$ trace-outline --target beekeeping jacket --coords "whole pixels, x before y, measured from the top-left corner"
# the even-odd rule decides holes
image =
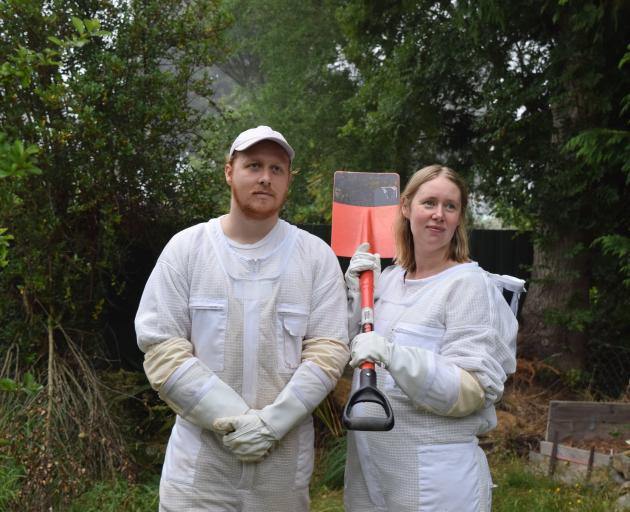
[[[223,233],[219,218],[177,233],[165,247],[145,287],[136,318],[138,345],[145,354],[145,370],[152,385],[177,414],[166,452],[160,487],[160,510],[211,511],[259,511],[292,512],[309,510],[308,486],[313,466],[313,429],[311,412],[335,385],[348,358],[347,337],[346,294],[337,259],[325,242],[279,219],[269,236],[274,240],[263,257],[248,257],[237,251]],[[266,458],[257,463],[242,463],[222,442],[221,436],[211,430],[213,421],[220,417],[244,414],[250,409],[259,411],[278,403],[274,413],[282,414],[284,404],[303,406],[304,413]]]
[[[390,432],[349,432],[346,467],[345,504],[348,512],[484,512],[490,510],[492,485],[485,455],[478,446],[477,436],[496,427],[495,403],[501,398],[507,375],[515,371],[515,353],[517,326],[515,315],[501,293],[501,287],[513,289],[517,297],[523,289],[523,281],[489,274],[472,262],[457,265],[429,278],[406,281],[404,270],[397,266],[387,267],[377,282],[375,293],[374,330],[394,344],[388,369],[377,367],[378,387],[389,397],[396,424]],[[356,404],[352,416],[379,416],[379,408],[373,404]],[[472,386],[479,390],[478,404],[461,406],[463,390]],[[351,337],[358,331],[360,315],[356,307],[351,308]],[[358,368],[354,376],[354,389],[358,382]]]

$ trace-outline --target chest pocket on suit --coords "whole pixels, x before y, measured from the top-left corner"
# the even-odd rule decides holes
[[[439,328],[404,322],[399,322],[392,331],[392,341],[400,346],[418,347],[435,353],[439,353],[443,336],[445,332],[445,328]],[[392,377],[388,373],[385,378],[385,387],[394,390],[401,392]]]
[[[277,307],[277,327],[279,347],[279,358],[281,366],[286,369],[294,369],[298,367],[301,361],[302,342],[307,330],[308,314],[305,308],[296,305],[286,304],[279,304]]]
[[[439,350],[442,338],[445,332],[445,328],[439,328],[403,322],[399,322],[394,328],[392,332],[392,337],[394,342],[402,346],[408,346],[419,347],[437,353]]]
[[[195,355],[212,370],[219,371],[224,370],[225,341],[227,318],[227,301],[223,299],[191,298],[189,304],[191,319],[191,341],[195,349]]]

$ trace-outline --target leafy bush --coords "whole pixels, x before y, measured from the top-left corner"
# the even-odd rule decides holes
[[[75,348],[66,360],[53,354],[47,375],[34,372],[22,372],[17,362],[17,350],[12,346],[3,356],[0,367],[0,438],[4,440],[0,448],[0,456],[10,460],[14,468],[19,468],[23,478],[16,480],[14,470],[3,476],[3,481],[11,492],[5,493],[5,499],[14,506],[19,504],[19,510],[39,510],[67,503],[93,481],[115,476],[132,480],[135,476],[116,422],[111,417],[99,382],[90,366]],[[39,383],[48,380],[46,389]],[[71,340],[66,341],[73,348]]]
[[[156,476],[151,482],[133,484],[123,479],[115,479],[110,481],[98,482],[90,489],[73,501],[67,510],[71,512],[155,512],[158,508],[158,494],[159,480]]]
[[[322,486],[328,489],[343,489],[344,485],[344,475],[346,456],[346,436],[330,438],[325,442],[324,447],[320,450],[320,454],[317,462],[317,469],[314,476],[312,487],[317,487]]]
[[[19,493],[20,481],[24,476],[24,472],[14,459],[10,457],[0,455],[0,510],[9,510],[9,506],[17,497]]]

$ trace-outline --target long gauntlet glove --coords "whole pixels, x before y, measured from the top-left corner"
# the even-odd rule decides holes
[[[419,347],[400,346],[373,332],[358,334],[352,341],[350,366],[356,367],[365,361],[379,363],[388,370],[392,377],[398,385],[416,405],[439,415],[459,417],[468,415],[482,407],[484,403],[485,394],[478,382],[470,373],[447,361],[444,357]]]
[[[157,390],[161,398],[179,415],[194,424],[204,429],[213,429],[213,422],[218,418],[228,415],[244,414],[249,408],[240,395],[224,382],[197,358],[192,355],[192,344],[183,338],[174,338],[153,346],[145,355],[144,368],[151,385]]]

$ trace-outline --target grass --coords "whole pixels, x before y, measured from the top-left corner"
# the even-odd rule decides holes
[[[155,477],[151,482],[139,484],[131,484],[123,480],[105,481],[96,483],[91,489],[73,501],[67,512],[155,512],[158,508],[158,499],[159,477]]]
[[[493,512],[608,512],[614,509],[614,502],[616,498],[616,492],[613,486],[601,486],[578,483],[571,485],[559,483],[544,476],[535,474],[524,459],[510,455],[496,456],[490,456],[490,463],[496,488],[493,493]],[[314,485],[312,489],[312,512],[343,512],[343,492],[341,488],[330,489],[324,485]]]
[[[8,510],[10,503],[14,501],[18,495],[20,480],[23,476],[23,471],[11,457],[0,456],[0,510]]]
[[[513,456],[492,456],[490,462],[494,482],[496,486],[493,493],[493,512],[608,512],[614,509],[616,494],[612,487],[592,486],[577,483],[572,485],[562,484],[532,472],[524,459]],[[330,490],[325,486],[314,486],[312,496],[312,512],[343,512],[343,491],[339,489]]]
[[[343,501],[343,489],[329,489],[323,486],[316,489],[311,496],[311,512],[344,512]]]
[[[158,480],[144,484],[130,484],[122,480],[100,482],[96,484],[88,491],[72,502],[67,512],[155,512],[158,508],[158,490],[159,484]],[[312,495],[311,512],[344,512],[343,503],[343,489],[329,489],[325,486],[320,485]]]
[[[346,436],[324,438],[323,446],[319,449],[311,485],[311,512],[344,512],[343,501],[343,491],[346,445]]]
[[[560,483],[532,472],[524,459],[509,455],[491,455],[490,464],[496,486],[493,496],[493,512],[606,512],[613,510],[617,492],[613,486],[598,486],[579,483],[571,485]],[[86,492],[74,500],[65,510],[73,512],[154,512],[158,507],[158,475],[154,475],[149,481],[132,485],[123,479],[97,482]],[[311,489],[311,512],[343,512],[343,489],[339,469],[343,457],[340,443],[332,443],[329,447],[332,454],[326,453],[319,458]],[[16,493],[22,477],[20,469],[4,457],[0,466],[0,509],[5,510]],[[326,474],[332,471],[334,478]]]
[[[496,486],[493,493],[493,512],[608,512],[614,509],[614,503],[616,496],[613,486],[587,485],[583,483],[563,484],[531,471],[523,459],[514,457],[494,457],[490,458],[490,464],[493,475],[493,480]]]

